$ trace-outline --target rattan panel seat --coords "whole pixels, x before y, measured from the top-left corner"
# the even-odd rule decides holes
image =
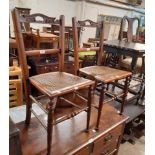
[[[49,96],[49,97],[53,97],[68,93],[72,91],[76,90],[92,85],[94,82],[90,80],[67,73],[63,72],[52,72],[50,73],[42,74],[30,77],[30,79],[31,83],[43,93]]]
[[[105,66],[91,66],[89,67],[81,68],[79,69],[80,73],[84,74],[88,76],[90,76],[90,77],[103,82],[106,83],[113,82],[111,81],[122,79],[126,77],[131,75],[133,73],[126,71],[120,70]]]

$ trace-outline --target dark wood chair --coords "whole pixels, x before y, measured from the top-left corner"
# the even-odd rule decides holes
[[[77,22],[76,17],[73,17],[72,19],[73,31],[74,51],[75,65],[75,71],[76,75],[78,72],[80,76],[83,76],[89,79],[91,79],[95,81],[96,89],[98,85],[98,83],[101,87],[100,92],[100,96],[99,103],[96,107],[96,105],[94,106],[98,109],[98,113],[97,120],[96,129],[99,129],[99,125],[101,114],[103,104],[103,100],[104,102],[108,102],[111,101],[117,98],[116,95],[112,95],[112,98],[108,99],[109,100],[104,100],[104,95],[107,91],[106,90],[106,85],[115,80],[122,79],[126,79],[123,93],[119,94],[118,96],[122,98],[121,102],[122,104],[120,112],[120,114],[122,114],[124,105],[125,104],[128,88],[130,77],[132,73],[130,72],[125,71],[116,69],[106,66],[101,66],[102,62],[102,57],[104,49],[104,24],[103,22],[99,23],[94,22],[90,20],[78,21]],[[79,48],[78,39],[77,28],[80,27],[89,27],[98,27],[100,30],[100,38],[98,43],[98,47],[84,48]],[[78,60],[79,55],[78,52],[85,51],[95,51],[93,50],[97,51],[97,65],[95,66],[86,67],[82,68],[79,69]]]
[[[140,21],[141,20],[137,17],[131,18],[126,16],[125,15],[122,19],[120,29],[119,35],[118,39],[121,40],[125,39],[128,42],[138,42],[142,43],[141,42],[139,38]],[[125,69],[126,69],[130,70],[131,66],[131,61],[133,60],[129,57],[128,57],[124,59],[121,59],[119,65],[119,66]],[[135,72],[139,72],[143,66],[142,65],[142,58],[138,58],[137,64],[136,65],[134,73]],[[133,28],[134,24],[137,20],[136,34],[134,36],[133,33]],[[126,25],[127,27],[127,31],[125,33],[124,28]],[[127,25],[126,24],[127,22]],[[127,35],[124,35],[125,34]]]
[[[140,23],[140,19],[137,17],[132,18],[125,16],[122,18],[121,25],[118,39],[121,40],[126,39],[127,42],[134,42],[143,43],[140,39],[139,35]],[[139,96],[141,96],[142,89],[144,91],[145,91],[144,87],[145,75],[145,55],[142,55],[144,56],[138,58],[137,63],[134,70],[131,70],[132,57],[121,57],[119,61],[119,67],[122,69],[126,70],[131,71],[135,74],[140,74],[140,78],[135,77],[132,79],[139,80],[140,82],[140,87],[138,92]],[[133,27],[136,20],[137,22],[136,33],[134,37],[133,33]],[[127,30],[128,31],[124,32],[124,28],[126,25],[127,22]],[[137,104],[140,98],[140,97],[138,97],[137,102]],[[138,94],[133,91],[132,91],[135,95]],[[125,33],[126,33],[126,35],[122,35]],[[135,85],[131,86],[134,87],[135,87]]]
[[[72,117],[83,111],[87,111],[87,116],[86,131],[88,131],[91,111],[91,90],[94,83],[93,81],[87,79],[63,72],[64,66],[64,49],[65,51],[64,43],[65,39],[64,28],[64,17],[65,16],[61,15],[59,20],[55,20],[55,18],[49,18],[45,16],[42,21],[35,20],[38,15],[32,15],[26,16],[21,18],[18,13],[18,11],[14,8],[13,15],[14,27],[15,31],[18,49],[19,59],[22,70],[23,79],[26,102],[26,122],[25,120],[26,125],[30,125],[31,115],[31,111],[41,123],[47,130],[47,154],[50,155],[51,153],[52,133],[53,125],[54,125]],[[34,22],[42,24],[47,23],[56,24],[57,22],[60,26],[59,47],[56,49],[34,50],[28,51],[25,50],[20,23],[20,22]],[[27,56],[38,55],[43,55],[45,54],[58,54],[59,58],[59,71],[36,75],[30,77],[26,58]],[[77,93],[78,90],[82,90],[87,88],[88,92],[88,99],[83,99],[79,93]],[[31,100],[35,103],[41,108],[44,113],[40,115],[33,109]],[[40,96],[36,96],[32,95],[31,90],[31,86],[34,86],[41,94]],[[46,115],[47,121],[45,118]]]

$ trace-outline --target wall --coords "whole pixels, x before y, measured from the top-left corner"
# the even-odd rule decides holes
[[[65,15],[65,20],[66,24],[72,25],[71,24],[71,18],[74,16],[76,16],[76,11],[78,8],[80,4],[79,2],[78,6],[75,2],[64,0],[10,0],[10,12],[15,6],[20,7],[31,8],[31,13],[42,13],[46,15],[58,18],[61,14]],[[11,28],[11,32],[12,36],[14,36],[14,32],[12,22],[12,18],[10,24]]]
[[[96,21],[99,14],[110,15],[122,17],[125,15],[129,16],[130,17],[136,16],[140,16],[140,13],[133,11],[132,10],[127,8],[131,8],[123,5],[122,6],[127,9],[123,9],[116,7],[112,7],[105,5],[97,4],[89,2],[83,1],[79,1],[61,0],[10,0],[10,10],[15,6],[21,7],[32,8],[31,13],[35,13],[38,12],[51,16],[56,17],[58,18],[61,14],[65,15],[65,21],[67,25],[71,25],[71,18],[74,16],[76,16],[78,20],[89,19]],[[89,37],[95,37],[96,30],[94,29],[90,29],[90,30],[83,32],[83,34],[81,40],[82,42],[86,42],[89,34]],[[108,2],[109,4],[119,6],[119,4],[106,0],[97,0],[100,2]],[[11,32],[13,33],[12,23],[11,26]],[[90,0],[92,1],[94,0]]]
[[[88,2],[85,2],[84,6],[85,12],[82,18],[85,19],[90,19],[94,21],[97,21],[97,17],[99,14],[115,16],[122,17],[126,15],[126,16],[133,17],[142,15],[142,14],[135,11],[133,11],[130,9],[126,9],[116,8],[104,5],[97,4]],[[95,29],[90,29],[84,32],[83,33],[81,40],[81,42],[86,42],[88,39],[88,33],[90,38],[93,37],[91,38],[95,37],[96,31]],[[119,5],[122,6],[126,6],[124,5]],[[110,4],[114,4],[116,3],[112,3]],[[135,32],[136,32],[135,28],[134,31]]]

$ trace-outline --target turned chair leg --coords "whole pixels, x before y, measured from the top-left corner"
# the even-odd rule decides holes
[[[102,110],[104,98],[105,90],[105,84],[102,83],[102,88],[100,92],[99,104],[98,111],[97,122],[95,130],[99,130],[100,117],[101,117]]]
[[[122,100],[120,112],[120,114],[121,116],[124,110],[124,104],[125,104],[128,92],[129,84],[130,86],[131,76],[128,77],[126,77],[125,82],[123,95]]]
[[[54,108],[53,107],[52,102],[49,103],[48,113],[47,128],[47,155],[51,155],[51,151],[52,139],[53,125],[54,112]]]
[[[138,97],[136,103],[136,105],[138,105],[139,101],[143,95],[144,94],[145,94],[143,91],[145,80],[145,74],[143,74],[142,80],[140,86],[140,88],[138,92]],[[145,90],[144,89],[144,91],[145,91]]]
[[[87,117],[87,121],[86,132],[90,131],[89,130],[90,119],[91,113],[91,106],[92,100],[92,96],[91,92],[93,91],[91,91],[92,89],[90,85],[88,92],[88,104]]]
[[[30,96],[31,91],[30,87],[30,83],[28,81],[24,83],[25,90],[26,104],[26,117],[25,124],[28,125],[30,124],[31,116],[31,110],[32,104],[29,94]]]
[[[30,98],[29,98],[26,104],[27,104],[26,107],[26,117],[25,124],[28,125],[30,124],[31,116],[31,110],[32,104],[30,100]]]

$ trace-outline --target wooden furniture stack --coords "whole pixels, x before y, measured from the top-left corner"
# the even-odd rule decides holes
[[[26,115],[25,126],[22,122],[17,124],[21,132],[23,154],[48,154],[46,155],[54,154],[60,155],[64,154],[69,155],[82,155],[92,154],[97,155],[101,154],[106,155],[117,154],[121,139],[125,121],[127,120],[127,117],[118,114],[114,108],[104,103],[115,99],[119,96],[122,100],[120,114],[122,114],[124,105],[126,98],[131,72],[123,71],[103,66],[95,66],[79,69],[79,65],[78,52],[83,50],[98,51],[98,57],[97,64],[101,65],[102,61],[103,41],[103,23],[96,23],[89,20],[83,21],[79,21],[78,24],[86,27],[92,25],[94,27],[98,26],[102,29],[99,47],[90,48],[90,49],[85,48],[81,49],[78,48],[78,31],[75,18],[72,19],[73,23],[74,53],[74,62],[75,68],[74,73],[77,74],[78,70],[85,78],[81,77],[64,72],[65,64],[65,24],[63,15],[62,14],[58,20],[52,17],[48,17],[41,14],[34,14],[21,17],[15,8],[13,12],[14,27],[16,35],[19,59],[22,70],[23,79],[26,102]],[[25,50],[21,27],[21,22],[34,22],[42,24],[48,23],[59,25],[59,44],[57,48],[51,49],[45,49]],[[27,57],[31,57],[33,56],[40,57],[44,55],[48,56],[57,55],[58,59],[58,67],[59,71],[52,72],[30,76],[27,63]],[[125,84],[123,92],[117,96],[114,95],[110,100],[104,100],[105,88],[112,81],[125,78]],[[100,97],[95,95],[94,91],[97,87],[101,83]],[[32,105],[32,101],[43,112],[39,115],[38,112]],[[32,86],[40,92],[39,96],[32,93]],[[43,126],[47,131],[47,140],[45,135],[46,133],[42,128]],[[41,126],[37,123],[36,119],[40,120]],[[35,118],[31,118],[31,112],[34,114]],[[37,16],[43,19],[41,20],[37,20]],[[92,108],[92,103],[94,103],[94,108]],[[103,110],[102,108],[103,104],[105,104]]]
[[[10,68],[9,66],[9,105],[10,107],[15,106],[19,106],[23,104],[23,100],[22,87],[22,73],[20,67],[15,66],[11,66]]]

